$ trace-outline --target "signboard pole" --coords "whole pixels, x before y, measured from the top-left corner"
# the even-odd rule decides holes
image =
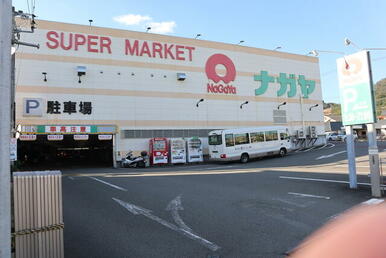
[[[346,136],[346,143],[348,163],[349,169],[349,178],[350,188],[352,189],[356,189],[357,187],[357,180],[356,167],[354,141],[353,134],[353,130],[352,126],[345,126]]]
[[[371,177],[371,186],[372,196],[377,197],[381,197],[380,180],[379,156],[378,147],[377,148],[376,138],[376,133],[374,123],[370,123],[372,124],[367,124],[367,134],[369,145],[368,152],[369,150],[369,158]]]
[[[381,197],[380,187],[379,156],[376,139],[376,135],[374,123],[376,122],[376,116],[373,85],[371,68],[370,55],[368,51],[360,51],[360,52],[341,58],[337,60],[340,93],[341,97],[343,125],[348,126],[363,124],[367,125],[369,148],[369,159],[371,175],[371,189],[373,197]],[[355,160],[354,150],[352,142],[352,127],[346,127],[350,134],[347,138],[347,149],[348,155],[352,155]],[[350,188],[354,182],[352,176],[353,171],[351,167],[356,164],[348,157],[350,169]]]

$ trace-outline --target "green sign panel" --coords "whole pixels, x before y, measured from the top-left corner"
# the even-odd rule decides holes
[[[367,51],[362,51],[357,53],[337,60],[339,83],[343,125],[357,125],[377,122],[376,121],[374,100],[374,96],[372,88],[371,72],[369,62],[369,55]]]

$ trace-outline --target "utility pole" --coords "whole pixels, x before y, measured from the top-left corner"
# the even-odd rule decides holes
[[[0,258],[7,258],[11,257],[11,205],[10,182],[10,137],[11,115],[11,44],[13,32],[13,27],[12,0],[1,0],[0,3],[0,106],[0,187]]]

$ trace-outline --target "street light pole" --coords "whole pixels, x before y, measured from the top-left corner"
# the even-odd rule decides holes
[[[11,113],[11,52],[12,30],[12,22],[13,18],[12,13],[12,0],[2,0],[0,3],[0,102],[1,106],[0,111],[0,189],[0,258],[11,257],[11,208],[10,201],[11,197],[10,192],[10,135]]]
[[[346,140],[347,160],[348,160],[349,180],[349,185],[351,189],[356,189],[357,187],[357,174],[356,169],[355,150],[353,134],[353,129],[351,125],[345,127],[346,135],[347,135]],[[346,54],[343,52],[338,51],[322,50],[313,50],[308,53],[317,57],[320,53],[325,53],[338,54],[343,55],[343,58],[346,64],[346,67],[348,67],[348,64],[344,56]],[[311,106],[309,110],[311,110]]]

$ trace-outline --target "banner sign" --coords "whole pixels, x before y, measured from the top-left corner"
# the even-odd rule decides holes
[[[25,134],[22,134],[19,136],[19,140],[24,141],[34,141],[38,138],[37,137],[36,135],[28,134],[29,135]]]
[[[371,72],[369,51],[362,51],[357,53],[337,59],[337,67],[338,73],[340,94],[342,114],[343,125],[353,125],[375,123],[376,119],[374,97]]]
[[[83,135],[85,134],[81,135],[76,135],[72,136],[74,137],[74,140],[88,140],[89,139],[89,135]]]
[[[112,140],[112,135],[99,134],[98,137],[99,140]]]
[[[47,139],[50,141],[59,141],[63,140],[63,135],[47,135]]]

